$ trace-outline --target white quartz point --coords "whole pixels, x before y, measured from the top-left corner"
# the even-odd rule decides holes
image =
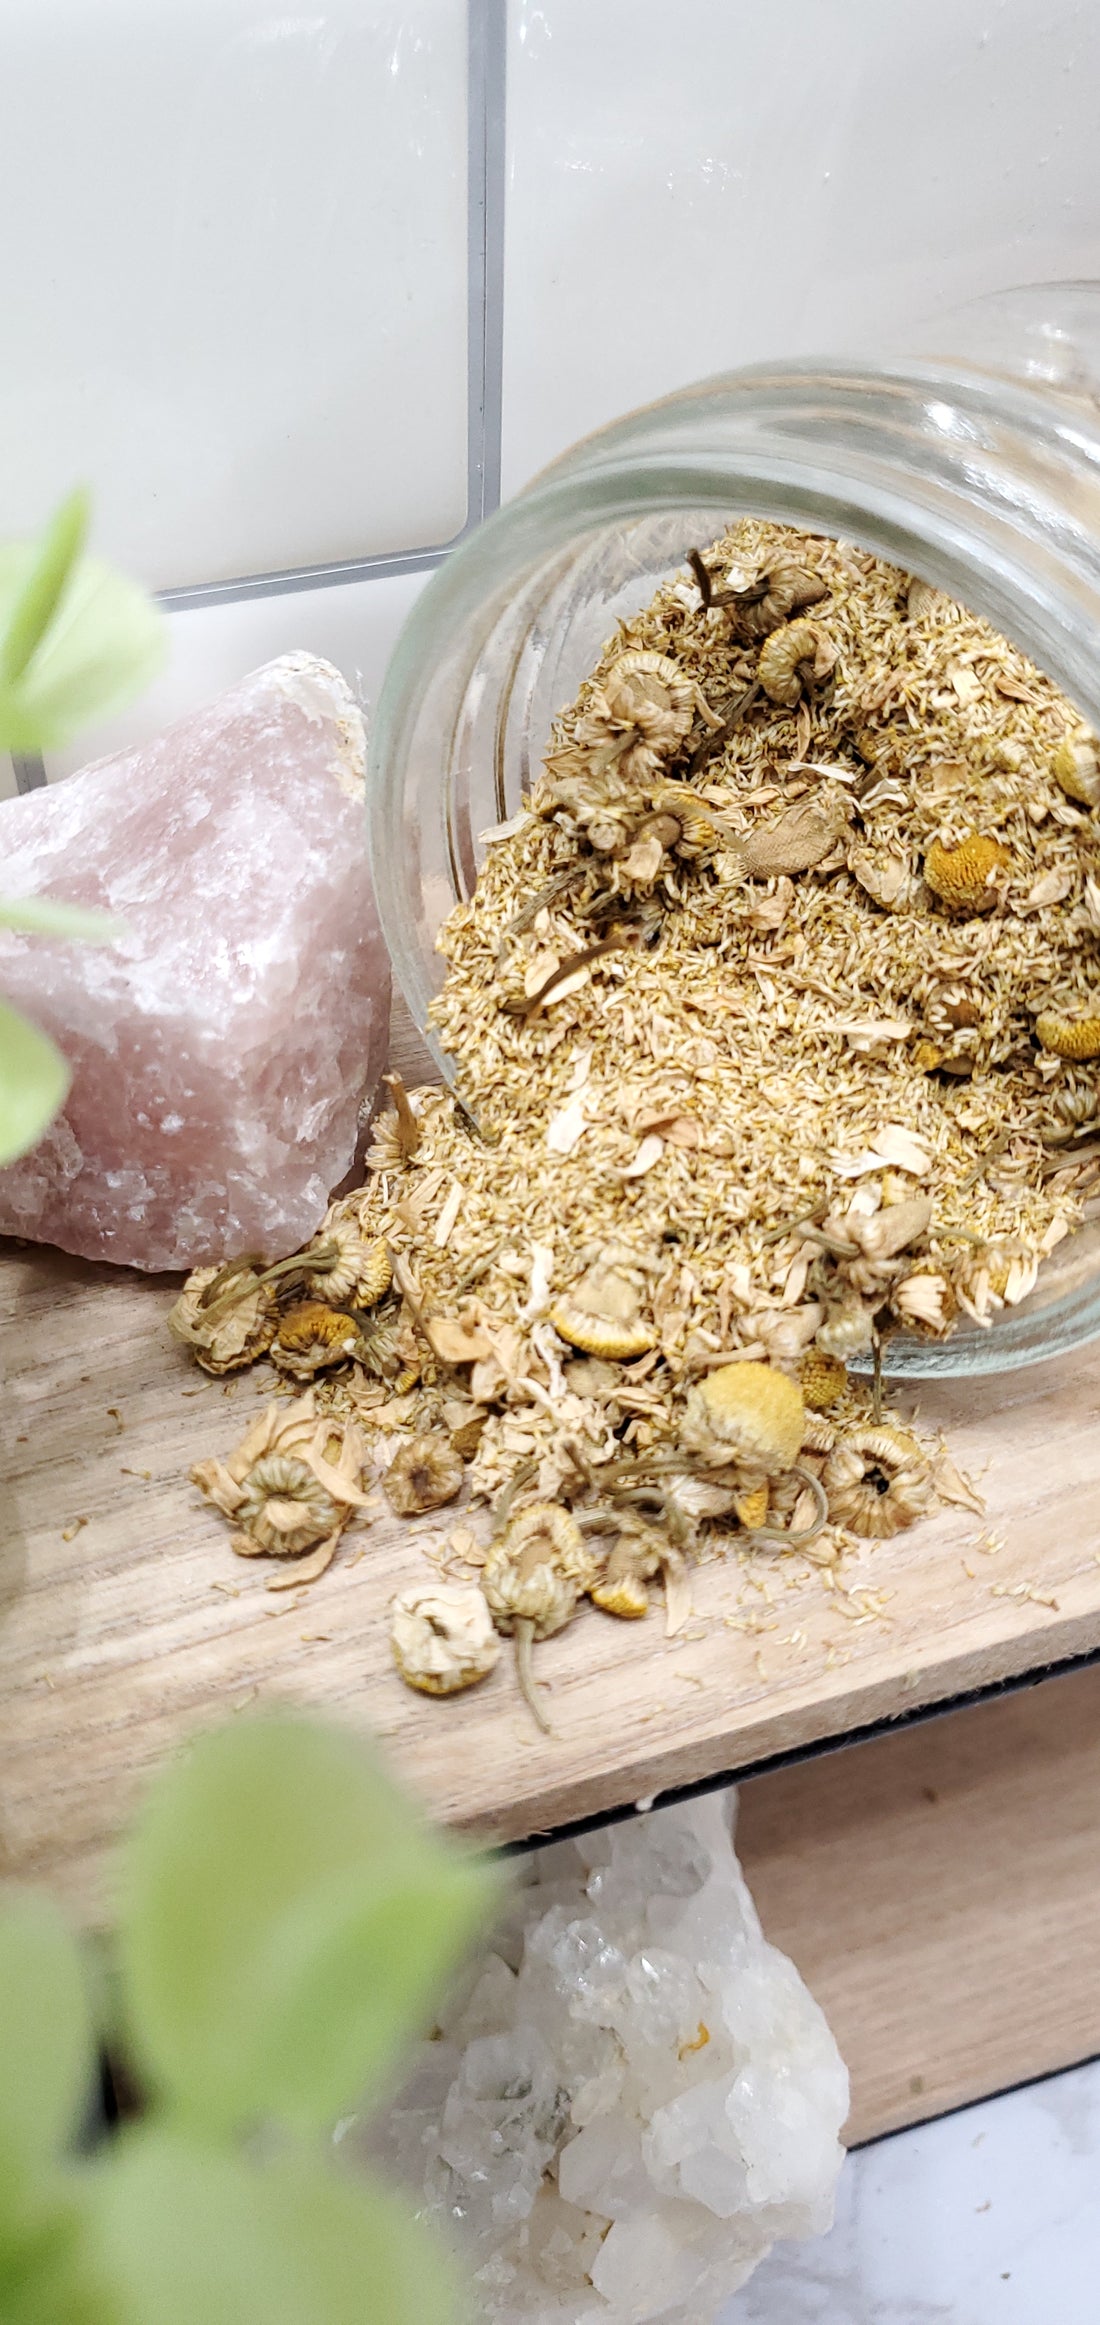
[[[65,1111],[35,1150],[0,1173],[0,1232],[53,1243],[72,1253],[153,1270],[192,1266],[244,1251],[279,1257],[309,1237],[353,1158],[360,1107],[384,1061],[391,980],[369,880],[362,795],[365,755],[363,719],[343,678],[329,663],[295,652],[268,664],[146,745],[95,763],[71,778],[0,806],[0,894],[40,894],[105,909],[124,925],[115,943],[91,947],[0,932],[0,992],[58,1041],[74,1071]]]

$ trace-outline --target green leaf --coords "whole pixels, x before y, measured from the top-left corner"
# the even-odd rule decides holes
[[[392,2068],[406,2042],[425,2025],[433,1996],[469,1943],[497,1893],[497,1877],[458,1847],[432,1835],[391,1784],[374,1752],[353,1737],[288,1717],[241,1721],[204,1739],[154,1786],[128,1852],[122,1920],[123,1958],[131,2022],[147,2073],[192,2121],[223,2130],[272,2115],[301,2128],[326,2124]]]
[[[105,716],[136,693],[154,676],[164,657],[166,635],[162,615],[143,591],[99,560],[85,557],[72,567],[27,660],[23,647],[46,609],[51,574],[56,580],[56,563],[50,564],[44,543],[0,546],[0,635],[8,651],[0,657],[0,748],[27,752],[53,748],[68,740],[79,728]]]
[[[91,506],[86,491],[77,488],[57,510],[37,545],[32,545],[29,567],[11,605],[0,640],[0,685],[11,686],[22,676],[56,614],[58,606],[87,536]]]
[[[4,2210],[14,2183],[46,2172],[73,2132],[92,2085],[93,2053],[83,1970],[77,1945],[62,1917],[48,1900],[30,1892],[13,1895],[0,1914],[0,2210]]]
[[[29,2202],[25,2219],[17,2225],[0,2221],[0,2317],[5,2325],[116,2325],[116,2312],[104,2301],[102,2285],[97,2285],[89,2257],[85,2215],[75,2196],[75,2174],[67,2182],[39,2192],[39,2202]]]
[[[43,1134],[67,1094],[71,1079],[68,1067],[60,1051],[48,1037],[10,1006],[0,1002],[0,1167],[11,1162],[30,1149]]]
[[[177,2133],[141,2128],[127,2135],[92,2175],[88,2195],[89,2253],[108,2293],[112,2325],[453,2325],[457,2310],[454,2282],[432,2236],[416,2224],[399,2200],[369,2182],[354,2183],[312,2161],[278,2159],[263,2166],[192,2143]]]
[[[0,900],[0,926],[22,932],[57,938],[99,943],[110,942],[123,933],[124,924],[109,914],[98,909],[71,905],[43,896],[29,896],[17,899]]]

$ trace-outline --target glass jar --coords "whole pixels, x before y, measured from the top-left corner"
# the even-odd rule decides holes
[[[1085,283],[1007,293],[961,312],[942,331],[958,354],[867,363],[805,362],[753,367],[704,382],[630,415],[578,444],[481,528],[443,566],[418,600],[391,661],[373,729],[368,807],[378,900],[396,977],[445,1079],[453,1070],[427,1025],[428,1006],[443,977],[434,937],[455,901],[472,893],[483,851],[478,835],[512,816],[538,774],[555,713],[572,698],[618,622],[637,613],[692,546],[716,535],[737,515],[752,515],[844,538],[931,582],[985,617],[1047,672],[1100,731],[1100,286]],[[890,1372],[958,1374],[1007,1370],[1100,1337],[1100,1224],[1071,1236],[1043,1265],[1034,1293],[985,1329],[960,1330],[943,1343],[891,1336]]]

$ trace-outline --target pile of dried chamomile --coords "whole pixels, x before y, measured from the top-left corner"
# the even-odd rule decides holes
[[[451,913],[439,940],[448,970],[433,1013],[458,1089],[392,1087],[393,1107],[376,1122],[365,1187],[337,1201],[308,1249],[265,1270],[240,1263],[190,1279],[173,1326],[214,1372],[268,1358],[305,1393],[271,1408],[230,1462],[202,1464],[196,1480],[235,1523],[234,1547],[324,1565],[379,1465],[393,1508],[411,1515],[469,1492],[493,1514],[483,1564],[468,1583],[423,1582],[395,1603],[393,1652],[409,1683],[442,1695],[480,1679],[510,1634],[529,1702],[532,1643],[568,1623],[585,1599],[615,1617],[644,1617],[656,1580],[670,1593],[720,1536],[828,1563],[851,1537],[883,1537],[911,1524],[959,1478],[846,1369],[900,1330],[936,1337],[990,1323],[1031,1291],[1042,1258],[1095,1207],[1100,1174],[1095,1062],[1100,1053],[1100,760],[1092,737],[1051,682],[978,618],[870,555],[825,539],[746,520],[671,578],[614,639],[555,728],[544,769],[521,815],[492,835],[475,894]]]

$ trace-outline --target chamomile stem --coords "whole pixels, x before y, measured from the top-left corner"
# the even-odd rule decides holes
[[[521,1693],[537,1724],[544,1734],[551,1735],[553,1731],[537,1699],[532,1666],[532,1651],[535,1634],[534,1624],[530,1619],[520,1617],[515,1621],[515,1661],[517,1681]]]

